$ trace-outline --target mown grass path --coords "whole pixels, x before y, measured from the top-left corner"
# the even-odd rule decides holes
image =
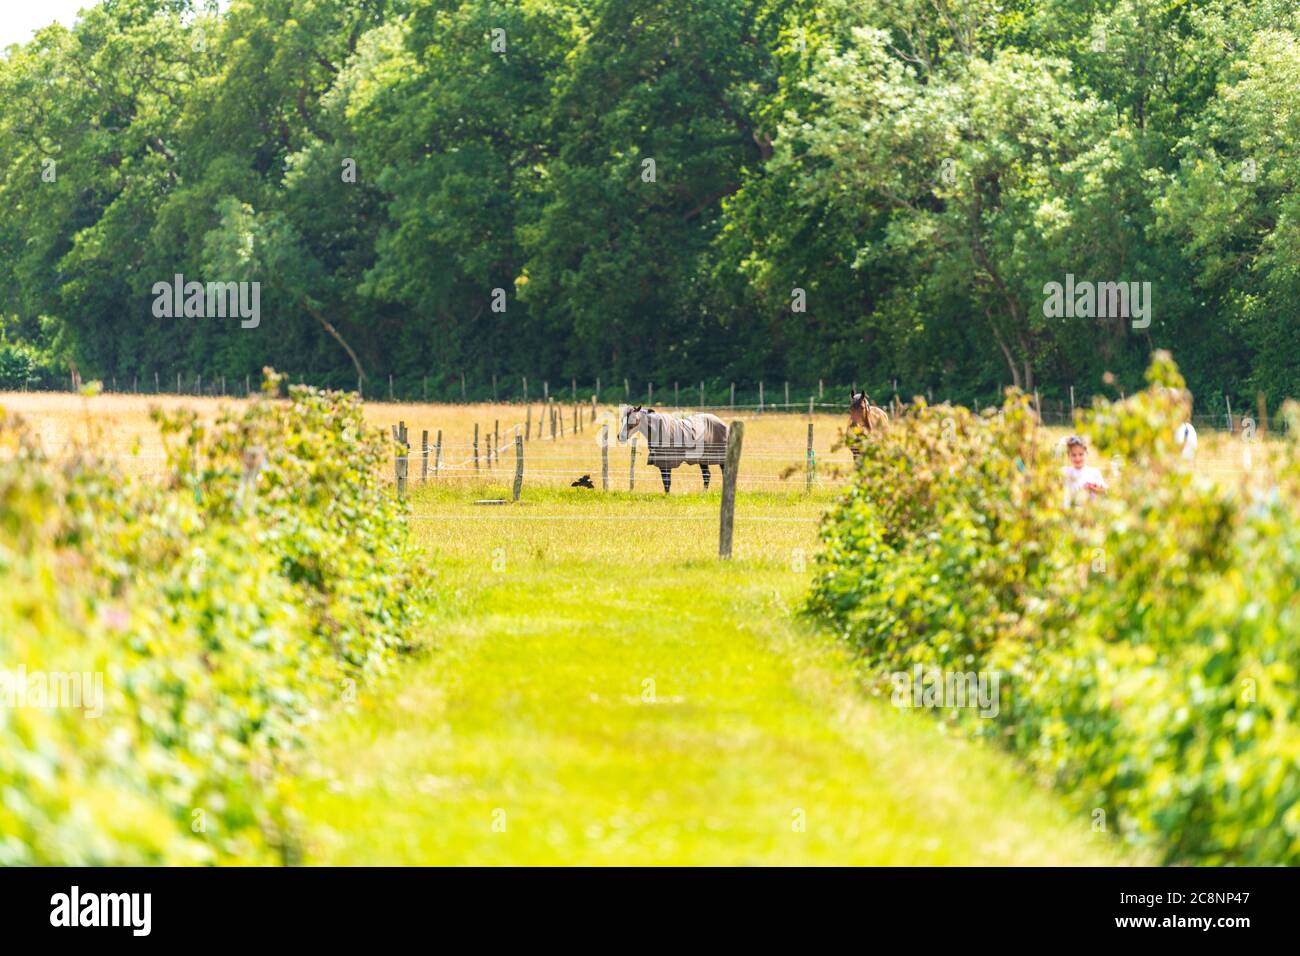
[[[937,722],[866,696],[849,655],[791,615],[806,586],[823,498],[741,495],[737,560],[722,566],[715,560],[717,493],[656,498],[541,491],[516,507],[473,508],[471,492],[444,489],[415,494],[418,533],[439,576],[442,597],[428,631],[428,653],[383,684],[364,690],[352,711],[321,726],[299,796],[312,864],[1089,864],[1121,860],[1109,837],[1091,832],[1086,814],[1068,814],[1056,797],[1028,783],[1004,753],[944,736]]]

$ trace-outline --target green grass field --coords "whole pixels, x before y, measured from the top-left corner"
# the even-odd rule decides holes
[[[811,573],[818,519],[832,495],[740,493],[735,560],[721,564],[716,557],[718,492],[655,496],[529,488],[519,505],[475,507],[472,501],[503,489],[441,488],[412,493],[413,526],[439,582],[440,597],[424,636],[424,652],[386,683],[365,688],[349,712],[320,725],[295,799],[308,831],[307,862],[314,864],[1103,864],[1132,862],[1106,833],[1093,833],[1087,813],[1068,813],[1059,797],[1026,779],[1009,756],[993,748],[945,736],[938,722],[867,695],[846,650],[801,622],[795,613]]]

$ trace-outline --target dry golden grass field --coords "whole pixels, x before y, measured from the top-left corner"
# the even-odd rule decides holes
[[[610,490],[663,494],[658,470],[646,464],[644,444],[633,448],[616,443],[618,405],[577,403],[578,431],[574,431],[575,405],[556,402],[557,421],[554,439],[543,404],[442,404],[366,402],[365,420],[388,433],[398,422],[406,423],[411,451],[409,474],[412,485],[427,482],[449,488],[462,486],[478,495],[500,495],[511,486],[515,469],[514,435],[524,435],[525,487],[565,487],[586,473],[600,489],[602,472],[601,425],[610,426],[608,465]],[[149,414],[151,407],[194,409],[203,419],[215,416],[221,407],[240,404],[240,399],[169,395],[147,396],[103,394],[88,399],[71,393],[0,393],[0,407],[27,420],[39,435],[47,453],[56,458],[78,448],[91,447],[101,456],[115,458],[126,472],[137,474],[156,474],[162,466],[161,446]],[[848,414],[822,405],[815,414],[707,408],[727,422],[743,420],[746,426],[739,488],[752,491],[803,492],[807,487],[807,425],[813,424],[813,475],[816,488],[836,487],[846,481],[852,458],[840,443]],[[1238,435],[1201,428],[1197,470],[1234,487],[1251,475],[1263,477],[1271,441],[1246,442]],[[704,490],[699,467],[682,466],[672,473],[673,493]],[[1090,460],[1113,480],[1122,480],[1122,462],[1113,461],[1105,449],[1094,449]],[[1049,441],[1060,441],[1069,429],[1046,425]],[[427,430],[429,447],[426,469],[422,443]],[[478,430],[477,467],[475,461],[475,426]],[[661,406],[669,414],[680,410]],[[441,433],[441,457],[436,448]]]
[[[428,481],[450,487],[462,485],[482,490],[511,484],[515,470],[514,435],[528,436],[524,448],[526,486],[566,486],[587,473],[599,489],[602,473],[601,426],[610,427],[608,461],[610,490],[663,494],[658,469],[645,464],[645,446],[637,442],[633,474],[633,447],[616,443],[618,405],[577,405],[578,431],[574,431],[575,405],[555,403],[564,423],[557,420],[554,439],[541,403],[460,405],[370,402],[365,405],[365,420],[389,434],[392,426],[404,421],[412,448],[409,472],[413,484],[424,479],[423,432],[428,431]],[[103,394],[88,399],[70,393],[0,393],[0,406],[26,419],[40,436],[46,451],[54,457],[88,445],[103,456],[117,458],[124,469],[135,474],[155,473],[161,466],[161,446],[149,415],[151,407],[193,409],[203,418],[215,417],[222,406],[237,405],[241,399],[182,396],[135,396]],[[740,487],[747,490],[802,491],[806,488],[808,423],[813,423],[814,474],[819,485],[840,483],[846,476],[852,457],[839,444],[848,413],[793,414],[720,409],[715,412],[726,421],[745,420],[746,428]],[[673,492],[702,491],[701,469],[685,465],[672,472]],[[477,468],[475,462],[475,425],[479,428]],[[436,448],[440,431],[442,440],[441,458]]]

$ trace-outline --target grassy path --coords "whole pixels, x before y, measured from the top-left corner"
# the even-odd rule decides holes
[[[430,629],[430,653],[395,676],[392,685],[368,688],[351,712],[322,726],[299,796],[309,833],[308,862],[358,864],[1090,864],[1120,860],[1107,838],[1090,832],[1086,815],[1067,814],[1055,797],[1029,785],[1001,752],[945,737],[936,722],[864,696],[847,654],[790,617],[805,587],[822,500],[743,494],[739,508],[738,560],[722,568],[716,560],[716,494],[656,498],[541,492],[514,508],[472,508],[467,493],[445,491],[418,494],[413,511],[444,596]]]

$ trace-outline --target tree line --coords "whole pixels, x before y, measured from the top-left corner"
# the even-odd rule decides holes
[[[70,29],[54,25],[0,58],[0,375],[25,363],[123,381],[192,371],[239,380],[271,364],[318,383],[384,393],[391,374],[405,393],[522,374],[557,381],[857,382],[886,394],[893,380],[960,400],[1012,384],[1056,396],[1136,386],[1153,348],[1171,348],[1202,403],[1297,394],[1300,255],[1300,18],[1290,0],[260,0],[217,6],[193,0],[101,0]],[[256,283],[261,316],[256,324],[204,312],[206,284]],[[193,308],[159,318],[155,286],[194,286]]]

